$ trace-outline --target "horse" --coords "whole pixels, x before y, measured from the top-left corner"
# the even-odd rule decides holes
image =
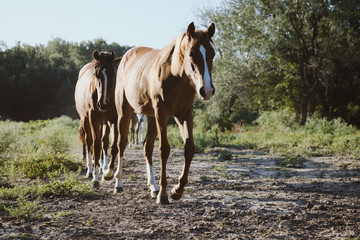
[[[92,55],[93,59],[90,63],[86,64],[80,71],[74,94],[76,109],[80,118],[80,128],[79,132],[84,135],[80,137],[83,143],[83,158],[87,158],[87,177],[92,177],[93,187],[98,188],[99,184],[100,163],[98,162],[102,153],[104,162],[101,169],[104,171],[109,168],[107,158],[107,151],[109,143],[109,139],[110,125],[112,125],[112,130],[113,140],[111,146],[111,157],[113,164],[118,152],[116,143],[117,141],[117,114],[114,101],[115,78],[118,65],[122,57],[115,59],[115,54],[113,51],[109,52],[100,52],[94,51]],[[95,173],[93,176],[93,166],[92,159],[94,162]],[[112,180],[103,176],[103,180]],[[101,154],[101,148],[103,151]]]
[[[147,122],[147,119],[145,115],[141,113],[136,113],[134,112],[131,117],[130,120],[130,138],[129,147],[131,143],[132,144],[139,144],[139,142],[143,143],[144,139],[146,126]],[[139,139],[139,131],[140,133],[140,142]],[[141,133],[140,131],[141,129]]]
[[[133,113],[130,119],[130,127],[129,125],[130,131],[130,139],[129,146],[131,146],[131,144],[136,144],[135,137],[136,128],[137,122],[138,121],[136,113]]]
[[[145,47],[135,47],[129,50],[123,57],[117,72],[115,94],[115,103],[118,115],[118,145],[119,153],[117,170],[115,174],[116,188],[123,189],[122,172],[123,156],[127,141],[128,127],[131,115],[135,111],[149,116],[147,133],[144,143],[144,155],[146,162],[148,184],[152,198],[156,198],[157,204],[168,204],[166,166],[170,151],[170,147],[167,138],[167,119],[173,115],[179,127],[184,144],[184,153],[185,163],[177,185],[172,188],[171,193],[172,200],[180,200],[183,194],[185,186],[188,181],[189,168],[195,151],[195,146],[193,138],[193,102],[196,95],[202,100],[209,100],[215,93],[215,88],[213,84],[211,75],[213,59],[215,55],[212,38],[215,32],[215,24],[213,23],[204,31],[195,28],[194,22],[188,25],[187,30],[162,49],[156,49]],[[159,155],[161,166],[161,171],[159,183],[160,189],[156,184],[152,164],[152,155],[155,138],[159,134]],[[112,173],[111,168],[108,173]]]
[[[139,142],[143,143],[143,142],[145,138],[145,132],[147,123],[147,119],[146,115],[145,115],[141,113],[138,113],[136,114],[137,118],[137,123],[135,128],[136,138],[136,144],[140,143]],[[139,132],[141,130],[140,135],[140,142],[139,140]]]

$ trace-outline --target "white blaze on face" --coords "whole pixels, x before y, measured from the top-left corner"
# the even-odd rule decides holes
[[[203,45],[200,45],[200,51],[202,54],[204,61],[204,72],[203,76],[204,84],[204,89],[208,100],[212,95],[213,89],[212,90],[211,82],[212,82],[210,74],[207,63],[206,58],[206,50]]]
[[[107,93],[108,95],[107,91],[108,87],[107,89],[108,81],[108,79],[106,74],[106,70],[105,68],[100,72],[102,72],[104,79],[104,85],[103,100],[104,105],[105,104],[107,97]]]

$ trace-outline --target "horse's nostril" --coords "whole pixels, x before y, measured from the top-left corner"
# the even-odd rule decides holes
[[[215,88],[213,87],[212,95],[215,95]]]
[[[206,94],[204,88],[205,87],[201,87],[199,91],[200,95],[204,98],[206,97]]]

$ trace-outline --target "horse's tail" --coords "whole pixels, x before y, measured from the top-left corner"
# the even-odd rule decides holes
[[[83,126],[80,126],[78,130],[79,136],[79,140],[84,144],[86,143],[85,134],[85,130]]]

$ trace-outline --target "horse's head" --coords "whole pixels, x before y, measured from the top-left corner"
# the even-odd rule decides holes
[[[92,55],[94,60],[94,69],[95,83],[97,99],[92,99],[96,101],[96,105],[101,111],[105,111],[108,107],[111,101],[113,101],[112,96],[114,90],[114,86],[117,68],[114,61],[115,55],[113,51],[109,52],[100,52],[94,51]]]
[[[209,100],[215,93],[215,89],[212,83],[212,79],[211,75],[213,59],[215,55],[214,49],[212,46],[212,42],[211,38],[214,34],[215,30],[215,24],[213,23],[208,27],[206,31],[202,31],[195,28],[193,21],[188,27],[185,37],[189,38],[188,39],[186,49],[184,52],[184,68],[185,72],[194,82],[196,86],[196,90],[199,96],[203,100]]]

